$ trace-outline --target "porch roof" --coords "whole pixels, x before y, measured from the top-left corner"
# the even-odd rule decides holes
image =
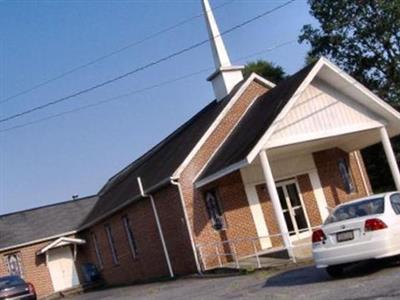
[[[212,159],[207,167],[199,178],[199,181],[210,176],[223,169],[237,163],[245,160],[247,156],[286,105],[298,88],[308,75],[315,65],[315,63],[304,68],[281,82],[267,93],[258,98],[246,114],[236,127],[230,136]]]
[[[86,241],[85,240],[76,238],[61,237],[59,238],[43,248],[37,252],[37,255],[39,255],[43,254],[52,249],[68,245],[81,245],[86,243]]]
[[[282,118],[291,110],[293,105],[311,83],[317,78],[332,85],[332,87],[354,100],[359,106],[367,108],[379,118],[374,124],[375,128],[386,126],[391,137],[400,134],[400,115],[397,111],[332,63],[322,57],[318,62],[309,65],[280,83],[264,95],[258,98],[240,121],[229,137],[215,154],[196,182],[196,186],[200,187],[227,174],[239,169],[253,161],[261,150],[267,148],[275,152],[280,151],[285,147],[291,147],[298,143],[309,143],[325,137],[316,134],[299,141],[291,137],[286,139],[285,143],[272,147],[268,143]],[[341,135],[345,136],[357,131],[361,132],[372,128],[369,124],[367,128],[362,128],[355,122],[353,126],[348,127],[339,133],[335,131],[327,136]],[[376,135],[366,132],[367,139],[363,139],[363,144],[357,143],[360,149],[379,142],[379,134]]]

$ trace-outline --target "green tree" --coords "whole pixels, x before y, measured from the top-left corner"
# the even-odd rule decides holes
[[[312,46],[305,61],[310,61],[320,56],[326,56],[377,94],[383,99],[389,102],[399,110],[400,105],[400,0],[309,0],[310,12],[320,23],[319,29],[309,25],[304,25],[298,42],[307,42]],[[363,155],[373,188],[376,192],[393,189],[394,185],[386,159],[382,146],[378,144],[362,151]],[[400,163],[400,136],[392,140],[398,163]]]
[[[282,67],[276,65],[276,64],[262,60],[258,60],[256,61],[247,63],[243,72],[244,76],[244,77],[248,77],[250,74],[254,72],[272,82],[276,84],[286,78],[286,76],[285,72]]]
[[[320,23],[319,29],[309,25],[305,25],[299,38],[299,42],[307,42],[312,46],[308,54],[309,58],[326,56],[338,65],[387,101],[400,103],[400,0],[309,0],[310,12]]]

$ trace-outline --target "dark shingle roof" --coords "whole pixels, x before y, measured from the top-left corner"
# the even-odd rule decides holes
[[[215,155],[212,159],[199,178],[198,181],[214,174],[219,171],[245,159],[285,106],[312,69],[315,64],[311,64],[281,82],[271,90],[259,97],[241,120],[229,137]]]
[[[232,90],[230,94],[220,101],[213,101],[161,142],[120,172],[111,178],[105,186],[100,190],[98,202],[86,220],[83,225],[92,223],[111,211],[139,197],[140,193],[137,181],[137,177],[141,178],[145,190],[152,188],[169,179],[201,138],[206,131],[242,85],[244,80]]]
[[[0,249],[6,248],[57,235],[77,230],[79,226],[86,216],[94,206],[97,200],[97,195],[89,197],[73,200],[23,211],[21,211],[0,216]]]

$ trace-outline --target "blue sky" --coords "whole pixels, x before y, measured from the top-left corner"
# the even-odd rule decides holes
[[[6,132],[0,132],[0,214],[71,199],[74,194],[84,196],[96,193],[106,181],[110,177],[162,139],[213,99],[212,87],[205,79],[212,71],[208,71],[192,77],[119,100],[33,125]],[[200,0],[185,1],[0,1],[0,100],[55,76],[63,72],[143,38],[187,18],[202,13]],[[4,117],[56,99],[121,74],[207,38],[206,28],[203,18],[197,18],[183,26],[42,87],[29,93],[0,104],[0,118]],[[293,73],[302,67],[308,46],[293,43],[242,61],[236,59],[267,49],[284,42],[297,39],[302,25],[316,21],[309,15],[307,1],[299,0],[290,5],[224,37],[231,60],[238,64],[259,58],[269,60],[283,66],[287,73]],[[0,130],[143,88],[213,66],[211,51],[207,44],[183,55],[85,95],[41,111],[1,124]],[[214,12],[221,31],[285,2],[281,1],[244,1],[236,0]],[[213,7],[223,4],[226,0],[210,0]]]

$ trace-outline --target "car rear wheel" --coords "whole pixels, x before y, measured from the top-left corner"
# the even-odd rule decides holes
[[[330,277],[335,278],[339,278],[343,276],[344,274],[344,266],[342,265],[335,265],[333,266],[328,266],[326,269],[326,271]]]

